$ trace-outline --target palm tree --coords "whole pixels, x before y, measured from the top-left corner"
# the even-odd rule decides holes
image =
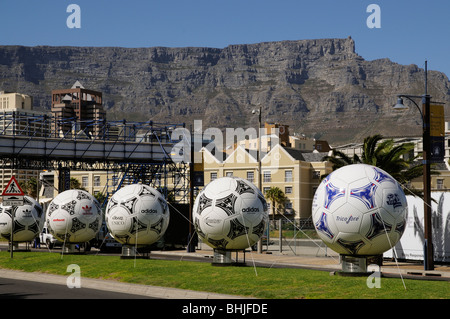
[[[422,165],[417,165],[417,157],[409,156],[414,149],[414,143],[405,143],[396,145],[392,139],[384,140],[382,135],[377,134],[372,136],[366,137],[363,144],[363,151],[361,157],[355,154],[352,158],[339,151],[333,150],[332,155],[323,157],[323,161],[330,161],[333,165],[333,171],[343,166],[352,164],[361,163],[367,164],[381,168],[388,173],[402,185],[403,185],[415,178],[422,176],[423,172]],[[432,171],[432,174],[440,174],[436,171]],[[417,191],[412,191],[417,195]]]
[[[356,154],[355,153],[353,157],[350,157],[344,153],[338,150],[334,149],[332,151],[332,155],[325,156],[322,160],[323,161],[328,161],[333,164],[332,165],[333,170],[336,170],[341,167],[348,165],[354,164],[361,163],[361,161],[358,155]]]
[[[70,189],[78,189],[87,191],[86,188],[82,187],[82,186],[79,180],[75,178],[71,177],[70,180]]]
[[[283,204],[287,201],[287,197],[281,189],[277,187],[271,187],[270,189],[265,192],[265,197],[272,202],[272,208],[273,216],[275,216],[276,210],[276,206],[279,206]]]

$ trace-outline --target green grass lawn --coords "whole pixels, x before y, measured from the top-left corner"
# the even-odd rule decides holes
[[[70,276],[66,271],[68,265],[73,264],[80,266],[82,277],[98,278],[125,282],[178,288],[272,299],[280,298],[284,299],[305,298],[311,299],[320,298],[348,298],[391,299],[416,298],[425,299],[450,298],[450,282],[441,281],[405,280],[406,291],[400,278],[381,278],[381,288],[368,288],[366,284],[367,277],[352,277],[332,276],[327,272],[314,270],[270,268],[256,267],[256,273],[252,266],[244,267],[216,267],[208,263],[185,261],[171,261],[147,259],[121,259],[117,256],[73,255],[61,255],[57,253],[35,252],[15,252],[12,260],[8,252],[0,252],[0,268],[6,268],[34,272],[40,272]]]

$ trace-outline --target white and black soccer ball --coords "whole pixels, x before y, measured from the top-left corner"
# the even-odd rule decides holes
[[[105,218],[108,229],[116,241],[125,245],[151,245],[160,239],[166,231],[170,220],[170,214],[168,205],[164,197],[155,189],[147,185],[139,184],[132,184],[124,187],[115,192],[108,202],[105,214]]]
[[[268,213],[266,200],[258,188],[250,182],[241,178],[231,177],[223,177],[210,182],[198,195],[194,203],[193,210],[193,215],[194,225],[198,235],[202,240],[212,248],[224,250],[240,250],[245,249],[255,244],[262,237],[268,221]]]
[[[102,222],[102,212],[98,201],[90,194],[83,190],[66,190],[55,197],[50,203],[47,209],[46,216],[47,225],[51,234],[60,241],[68,243],[84,243],[94,238],[100,229]]]
[[[38,236],[42,230],[45,218],[41,205],[31,197],[27,196],[24,196],[24,204],[16,207],[6,206],[0,205],[0,236],[5,239],[10,240],[11,234],[12,214],[14,209],[14,227],[13,242],[28,242],[34,240],[34,238]]]
[[[380,168],[364,164],[353,164],[341,168],[333,172],[322,181],[315,193],[312,208],[312,216],[316,231],[325,244],[336,252],[343,255],[368,256],[381,254],[394,247],[401,237],[405,229],[407,213],[407,204],[406,197],[398,182],[391,176]]]

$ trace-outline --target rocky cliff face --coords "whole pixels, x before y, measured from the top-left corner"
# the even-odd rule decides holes
[[[111,119],[150,120],[161,122],[190,124],[194,119],[203,119],[203,129],[210,127],[257,127],[259,118],[250,112],[261,105],[263,120],[288,124],[291,131],[313,135],[330,141],[335,144],[361,140],[369,134],[380,133],[384,135],[421,135],[421,120],[415,107],[401,115],[391,110],[398,93],[422,95],[424,91],[424,71],[415,65],[403,66],[386,59],[366,61],[355,52],[355,42],[350,38],[271,42],[243,45],[231,45],[223,49],[209,48],[170,48],[160,47],[148,48],[38,47],[0,46],[0,90],[15,91],[32,95],[37,108],[49,109],[51,102],[51,90],[71,87],[77,79],[87,88],[103,92],[105,106]],[[450,84],[446,75],[433,71],[428,74],[429,92],[434,100],[450,102]]]

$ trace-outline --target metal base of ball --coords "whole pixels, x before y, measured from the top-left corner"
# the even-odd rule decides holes
[[[238,258],[237,257],[237,251],[236,254],[236,260],[231,259],[231,252],[233,251],[226,250],[214,249],[213,259],[212,264],[214,266],[246,266],[245,260],[245,256],[243,262],[239,262]],[[244,252],[244,257],[245,255],[245,250]]]
[[[20,248],[18,242],[13,242],[13,252],[29,252],[32,250],[29,247],[28,243],[27,243],[25,248]],[[8,250],[6,251],[10,252],[11,250],[11,245],[9,242],[8,246]]]
[[[367,257],[363,256],[355,256],[341,255],[342,271],[339,271],[335,273],[338,274],[342,276],[367,276],[368,272],[367,267]]]
[[[149,259],[150,257],[150,251],[146,250],[139,249],[139,247],[133,246],[123,245],[122,248],[122,253],[120,258],[123,259]]]
[[[60,253],[65,255],[70,254],[85,254],[85,252],[83,251],[81,251],[81,245],[77,244],[67,244],[62,247],[62,252]]]

